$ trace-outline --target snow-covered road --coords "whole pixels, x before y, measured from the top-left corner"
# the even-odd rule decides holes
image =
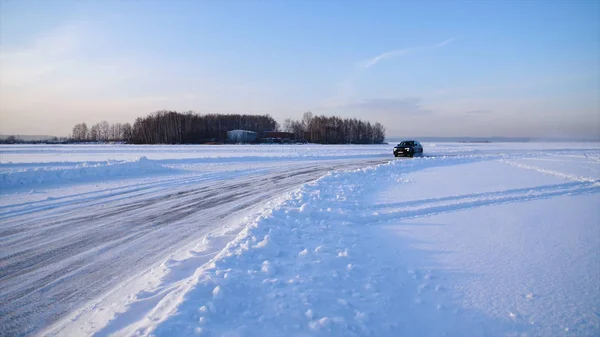
[[[295,163],[291,165],[280,164],[274,168],[247,169],[205,174],[197,173],[140,183],[137,179],[121,181],[115,186],[71,194],[66,193],[35,202],[12,203],[5,199],[0,211],[2,249],[0,253],[0,324],[4,333],[11,335],[30,332],[49,323],[163,260],[178,249],[202,238],[209,232],[225,226],[235,227],[243,218],[258,211],[276,197],[337,169],[349,169],[382,163],[388,160],[328,160]],[[237,232],[233,230],[228,234],[233,235]]]
[[[196,335],[276,336],[281,335],[391,336],[532,335],[593,335],[600,331],[597,306],[600,301],[600,155],[599,144],[426,144],[426,158],[390,159],[391,146],[323,146],[133,147],[121,146],[3,147],[0,155],[0,335],[40,334],[65,336]]]

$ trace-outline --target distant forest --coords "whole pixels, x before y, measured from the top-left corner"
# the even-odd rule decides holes
[[[283,127],[285,131],[293,133],[297,141],[307,141],[312,143],[331,144],[380,144],[384,142],[385,138],[385,128],[379,123],[372,124],[361,120],[346,118],[319,116],[315,116],[310,112],[305,112],[301,121],[295,121],[291,119],[286,119]]]
[[[118,141],[136,144],[197,144],[213,142],[220,143],[227,141],[227,131],[239,129],[256,132],[259,138],[263,137],[266,131],[284,131],[293,133],[295,141],[328,144],[378,144],[383,143],[385,136],[385,128],[379,123],[374,124],[355,119],[320,116],[313,116],[311,112],[304,113],[303,118],[298,120],[287,119],[282,127],[269,115],[212,114],[202,115],[191,112],[182,113],[162,110],[136,119],[133,125],[126,123],[120,123],[110,124],[105,121],[95,124],[89,129],[86,123],[75,124],[71,137],[74,142],[95,142]]]

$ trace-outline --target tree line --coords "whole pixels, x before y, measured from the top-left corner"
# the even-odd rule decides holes
[[[293,133],[297,141],[306,141],[311,143],[332,144],[380,144],[384,142],[385,138],[385,129],[382,124],[377,122],[374,124],[353,118],[347,118],[343,119],[335,116],[329,117],[323,115],[319,116],[315,116],[310,112],[306,112],[301,120],[285,119],[284,126],[285,131]]]
[[[215,142],[225,142],[227,138],[227,131],[238,129],[254,131],[261,135],[266,131],[278,129],[278,123],[269,115],[212,114],[200,115],[192,112],[182,113],[171,111],[158,111],[144,118],[137,118],[133,126],[133,135],[132,142],[139,144],[181,144]]]
[[[10,135],[4,138],[0,136],[0,144],[67,144],[71,142],[70,138],[64,137],[53,137],[45,138],[33,139],[29,136]]]
[[[213,114],[202,115],[191,112],[180,113],[175,111],[160,110],[145,117],[138,117],[132,125],[128,123],[118,123],[110,124],[104,121],[95,124],[89,129],[86,123],[81,123],[74,126],[71,137],[73,141],[82,142],[90,141],[96,142],[119,141],[136,144],[194,144],[212,142],[225,142],[227,138],[227,131],[239,129],[252,131],[257,133],[259,138],[264,136],[266,131],[277,131],[281,129],[278,123],[269,115]],[[283,130],[294,134],[295,141],[329,144],[351,143],[362,144],[382,143],[385,138],[385,128],[379,123],[374,124],[355,119],[320,116],[314,116],[309,111],[303,115],[302,120],[297,121],[286,119]]]
[[[122,141],[127,142],[131,142],[133,138],[132,126],[128,123],[123,124],[119,123],[109,124],[106,120],[93,125],[90,129],[85,123],[76,124],[73,128],[71,137],[73,141],[80,142],[90,141],[93,142]]]

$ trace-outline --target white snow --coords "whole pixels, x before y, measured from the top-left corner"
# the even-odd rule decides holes
[[[199,147],[148,147],[106,146],[1,148],[0,172],[7,177],[25,172],[82,170],[84,162],[101,167],[96,175],[75,174],[51,175],[22,174],[26,178],[1,180],[0,225],[0,312],[13,314],[0,319],[2,327],[43,335],[120,336],[520,336],[599,336],[600,332],[600,145],[596,143],[466,144],[425,144],[425,158],[391,158],[391,146],[247,146]],[[55,298],[70,293],[64,301],[41,301],[42,294]],[[119,173],[105,168],[112,165],[133,165]],[[70,151],[75,155],[58,161],[53,155]],[[43,310],[30,309],[37,303]]]
[[[21,187],[34,188],[43,185],[47,186],[56,184],[75,183],[95,181],[101,181],[113,178],[124,178],[130,176],[136,177],[142,175],[166,173],[174,172],[174,170],[156,163],[143,156],[134,160],[128,161],[119,161],[109,160],[105,162],[85,163],[77,164],[72,167],[42,167],[18,169],[13,169],[0,171],[0,183],[3,190],[7,190]]]

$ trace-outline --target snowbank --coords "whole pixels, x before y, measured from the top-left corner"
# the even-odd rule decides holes
[[[145,175],[169,172],[173,172],[173,169],[164,167],[145,157],[141,157],[130,161],[115,161],[111,160],[99,163],[82,163],[72,167],[52,168],[54,167],[42,167],[30,169],[12,170],[8,170],[0,172],[0,186],[3,190],[21,187],[31,188],[41,185],[49,185],[67,182],[85,182],[100,181],[112,178]]]

